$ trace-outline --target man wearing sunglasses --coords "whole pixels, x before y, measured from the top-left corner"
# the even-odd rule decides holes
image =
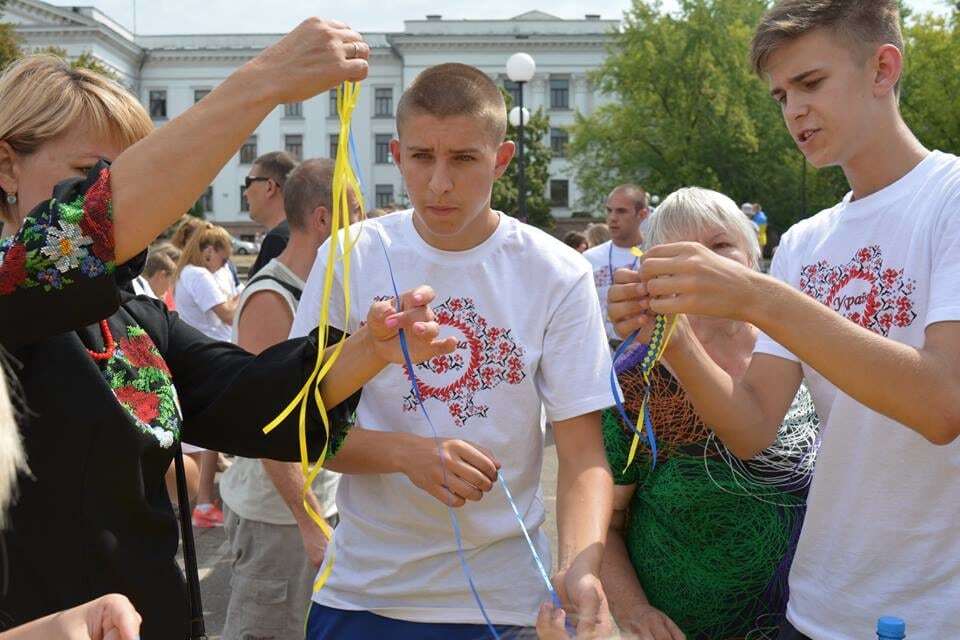
[[[244,182],[245,195],[249,205],[249,214],[252,220],[264,226],[269,230],[262,243],[258,257],[248,273],[248,280],[254,276],[258,270],[282,253],[288,243],[290,234],[283,203],[283,189],[287,176],[295,167],[297,163],[291,155],[285,152],[269,152],[257,158]]]

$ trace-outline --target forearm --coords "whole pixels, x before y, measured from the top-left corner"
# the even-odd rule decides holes
[[[926,347],[918,349],[883,337],[844,318],[824,305],[785,284],[768,277],[761,277],[761,285],[755,289],[750,321],[848,395],[862,404],[914,430],[933,443],[946,444],[958,435],[960,422],[960,363],[946,352]]]
[[[748,459],[771,444],[775,438],[782,416],[767,416],[763,406],[752,387],[737,380],[715,363],[686,323],[682,323],[678,328],[666,354],[667,361],[693,407],[704,422],[717,433],[728,449],[741,458]]]
[[[325,467],[333,471],[346,474],[386,474],[403,472],[403,461],[405,454],[416,440],[425,440],[411,434],[369,430],[356,425],[351,428],[338,452],[325,463]]]
[[[321,382],[321,394],[327,407],[333,407],[352,395],[377,374],[387,365],[386,361],[378,357],[370,342],[371,337],[365,326],[346,339],[339,357]],[[328,359],[337,345],[327,347],[325,357]]]
[[[299,463],[280,462],[263,458],[262,463],[265,471],[296,520],[298,524],[302,526],[314,523],[304,506],[305,499],[316,514],[323,516],[322,508],[312,491],[308,488],[304,495],[304,479]]]
[[[558,470],[557,515],[559,538],[559,569],[564,572],[576,564],[586,571],[598,576],[603,556],[603,550],[612,510],[613,496],[613,484],[599,432],[599,414],[591,414],[573,420],[589,422],[590,426],[596,420],[596,438],[585,439],[586,431],[571,441],[565,441],[566,436],[557,436]],[[565,428],[578,428],[558,422],[554,427],[556,434]]]
[[[629,557],[622,532],[615,527],[611,527],[607,535],[600,576],[614,618],[621,628],[625,628],[627,623],[638,608],[649,606],[649,602],[638,579]]]
[[[141,251],[161,232],[180,217],[188,209],[257,126],[276,105],[268,90],[269,86],[255,64],[248,63],[243,69],[229,77],[200,102],[119,155],[111,167],[116,261],[121,264]]]

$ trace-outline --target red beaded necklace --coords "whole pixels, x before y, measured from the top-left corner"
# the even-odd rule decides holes
[[[103,352],[98,352],[88,349],[87,350],[91,357],[97,361],[109,361],[115,354],[116,345],[108,323],[106,319],[100,321],[100,326],[105,348]]]

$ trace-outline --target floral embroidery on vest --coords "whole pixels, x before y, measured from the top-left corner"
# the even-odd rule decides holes
[[[169,448],[180,437],[181,419],[177,405],[170,371],[149,335],[140,327],[130,326],[126,328],[126,336],[117,340],[116,349],[113,357],[101,365],[101,369],[108,384],[116,397],[141,431],[154,437],[162,448]]]
[[[80,275],[87,278],[94,278],[114,270],[114,247],[109,169],[103,167],[96,181],[86,193],[78,195],[72,202],[64,203],[53,199],[35,215],[27,217],[18,233],[0,242],[0,295],[10,294],[18,288],[40,287],[45,291],[60,289],[75,282],[74,278]]]

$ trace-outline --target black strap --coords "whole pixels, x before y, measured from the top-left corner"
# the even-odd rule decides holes
[[[192,527],[189,498],[186,480],[181,443],[177,440],[174,455],[177,489],[179,518],[182,537],[187,593],[190,609],[190,628],[186,640],[207,640],[205,629],[198,571],[198,565]]]
[[[252,279],[248,281],[246,287],[248,288],[257,281],[264,280],[271,280],[279,284],[292,295],[297,302],[301,301],[302,289],[269,274],[258,273]]]

